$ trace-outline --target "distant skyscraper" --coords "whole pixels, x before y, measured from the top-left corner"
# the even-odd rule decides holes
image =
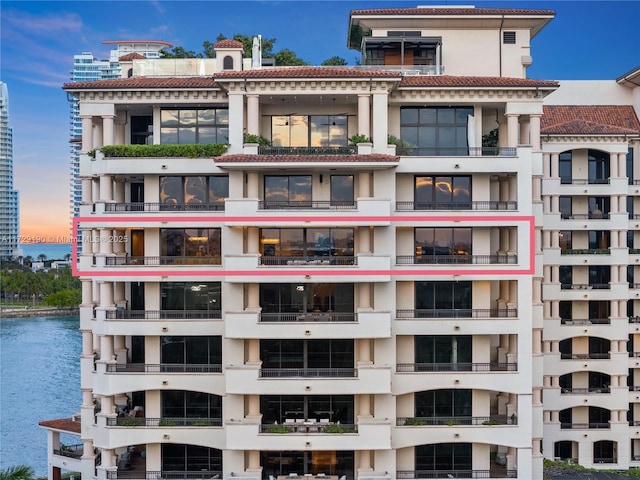
[[[12,129],[9,124],[8,91],[6,83],[0,82],[0,258],[10,257],[17,253],[18,247],[19,218],[18,199],[18,193],[13,187],[13,140]]]
[[[72,82],[83,82],[118,78],[122,76],[120,58],[125,55],[136,53],[148,59],[159,58],[161,49],[169,48],[173,45],[167,42],[151,40],[123,40],[119,41],[104,41],[103,44],[115,45],[115,49],[110,52],[109,60],[97,60],[90,51],[74,56],[74,64],[71,76]],[[81,146],[82,124],[77,99],[70,97],[70,212],[72,218],[78,216],[81,199],[82,184],[79,175],[79,155]]]

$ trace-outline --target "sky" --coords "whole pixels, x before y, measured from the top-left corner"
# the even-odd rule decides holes
[[[346,48],[349,13],[351,9],[397,7],[414,7],[418,5],[473,5],[483,7],[553,9],[557,16],[531,41],[533,64],[528,70],[528,78],[556,80],[614,79],[640,65],[640,0],[624,1],[517,1],[415,0],[411,2],[391,0],[353,1],[165,1],[0,1],[0,80],[8,84],[10,121],[14,137],[14,185],[20,193],[20,233],[24,238],[37,237],[49,242],[69,243],[70,207],[69,130],[70,126],[69,103],[61,85],[69,81],[74,54],[91,51],[96,58],[108,59],[110,46],[101,44],[105,40],[142,39],[162,40],[201,53],[204,40],[214,41],[220,33],[230,37],[237,33],[277,39],[273,51],[289,48],[301,58],[315,65],[337,54],[353,65],[358,52]]]

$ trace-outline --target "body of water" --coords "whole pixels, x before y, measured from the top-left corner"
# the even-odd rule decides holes
[[[0,468],[21,464],[31,465],[38,476],[47,476],[47,435],[45,430],[38,426],[39,421],[60,418],[68,418],[79,412],[82,399],[80,388],[80,357],[82,346],[79,318],[75,317],[45,317],[0,319],[0,432]],[[76,443],[80,443],[76,436]]]
[[[31,256],[35,262],[40,254],[46,255],[46,260],[64,260],[66,254],[72,254],[72,248],[70,244],[40,243],[33,243],[31,244],[20,244],[20,248],[22,249],[22,257]]]

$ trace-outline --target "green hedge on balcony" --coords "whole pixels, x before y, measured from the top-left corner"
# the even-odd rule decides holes
[[[102,147],[98,150],[106,157],[148,157],[152,158],[167,157],[203,158],[220,156],[228,150],[228,145],[222,144],[155,144],[153,145],[111,145]]]

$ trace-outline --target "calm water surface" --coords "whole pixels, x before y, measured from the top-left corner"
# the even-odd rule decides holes
[[[38,476],[47,476],[47,432],[37,425],[39,421],[60,418],[67,418],[80,411],[81,402],[79,361],[82,343],[78,317],[48,317],[34,318],[0,319],[0,468],[20,464],[31,465]],[[68,444],[75,439],[80,444],[78,437],[69,437]]]

